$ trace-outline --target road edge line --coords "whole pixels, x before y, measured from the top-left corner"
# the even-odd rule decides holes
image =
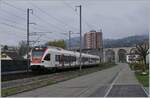
[[[121,70],[118,72],[118,74],[115,78],[111,84],[104,97],[107,97],[111,90],[113,86],[118,78],[119,74],[120,74]]]
[[[140,85],[143,90],[147,96],[148,98],[149,96],[149,94],[148,93],[142,85]]]

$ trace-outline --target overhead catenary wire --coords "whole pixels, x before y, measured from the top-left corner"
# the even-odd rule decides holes
[[[34,14],[35,17],[41,21],[42,21],[42,23],[44,23],[44,24],[49,24],[44,26],[42,25],[40,27],[46,27],[47,26],[47,28],[49,28],[49,25],[53,25],[53,27],[54,27],[58,29],[58,27],[57,26],[55,26],[52,24],[41,18],[42,18]],[[9,24],[5,22],[1,22],[1,24],[5,25],[5,26],[9,26],[10,27],[18,30],[21,30],[21,31],[26,31],[26,29],[25,28],[19,27],[15,25]],[[10,13],[10,12],[4,9],[3,10],[3,12],[9,15],[11,14],[12,16],[22,19],[22,20],[26,20],[26,18],[25,17],[19,16],[13,13]],[[19,10],[18,7],[15,7],[15,6],[11,5],[8,2],[7,5],[13,7],[13,8],[18,9],[18,10],[23,12],[23,10]],[[14,24],[19,24],[15,21],[13,19],[12,21],[9,21],[9,19],[4,19],[5,21],[8,21],[14,23]],[[59,33],[60,34],[64,35],[66,37],[66,34],[65,33],[62,33],[63,32]],[[62,32],[62,29],[61,29]],[[58,32],[55,32],[58,33]],[[45,21],[43,22],[43,21]],[[20,26],[20,25],[19,25]],[[39,25],[38,26],[39,26]]]
[[[87,26],[88,27],[91,29],[95,28],[95,26],[91,24],[88,23],[86,19],[82,19],[83,21]],[[62,0],[65,5],[69,8],[73,10],[73,11],[77,13],[73,7],[67,2],[63,0]]]
[[[7,1],[2,1],[2,3],[9,6],[18,10],[22,12],[27,11],[25,10],[24,10],[15,6],[11,4],[6,2]],[[24,13],[25,15],[27,14],[25,13]]]
[[[34,18],[40,19],[38,20],[42,21],[42,23],[45,23],[51,25],[56,28],[62,31],[64,29],[59,28],[53,24],[50,23],[46,21],[40,17],[34,14],[32,15],[36,17]],[[2,2],[9,6],[14,8],[22,12],[24,11],[24,10],[13,5],[9,3],[5,2]],[[26,20],[26,18],[18,16],[14,14],[11,14],[19,18],[21,18],[25,20]],[[46,27],[47,26],[48,29],[50,27],[48,26],[47,25],[45,26],[41,25],[36,25],[38,26],[46,28]],[[5,10],[4,9],[5,13],[9,14],[9,12]],[[41,11],[45,12],[45,14],[46,12],[48,16],[48,13],[45,11],[41,9]],[[61,22],[59,21],[61,20],[58,20],[56,17],[55,19],[57,19],[57,21]],[[40,9],[39,6],[38,9]],[[63,22],[62,20],[61,23]],[[33,28],[35,28],[34,26]],[[49,15],[49,16],[50,16],[51,15]],[[54,17],[53,16],[53,18],[54,18]],[[44,21],[45,22],[43,22],[43,21]],[[63,33],[62,32],[62,34],[63,34]]]
[[[11,19],[9,19],[5,17],[0,17],[0,20],[1,18],[4,22],[5,21],[17,24],[22,25],[16,21],[15,21]],[[21,24],[24,25],[26,24]]]
[[[2,10],[4,14],[5,13],[9,15],[12,15],[16,17],[21,19],[26,20],[26,18],[21,16],[19,16],[13,13],[10,13],[10,12],[6,10],[1,8],[1,12]]]
[[[75,29],[78,29],[70,25],[68,25],[61,20],[57,18],[49,13],[48,13],[44,10],[42,9],[38,6],[30,2],[31,5],[38,9],[40,10],[38,11],[40,11],[46,15],[54,19],[58,22],[64,25],[64,26],[68,26]],[[28,3],[29,3],[29,2],[28,1]]]
[[[61,30],[59,31],[64,31],[64,29],[57,26],[53,24],[48,21],[47,21],[44,19],[40,17],[35,14],[32,15],[34,16],[40,20],[43,21],[49,25],[53,26],[55,28]],[[38,8],[39,10],[40,11],[45,13],[45,11],[44,11],[38,7],[34,4],[31,5],[34,6],[34,8]],[[31,4],[31,1],[30,3],[28,2],[26,3]],[[35,6],[36,6],[37,7],[35,7]],[[49,27],[48,26],[48,28],[49,28]]]
[[[14,28],[19,30],[26,31],[26,29],[19,27],[9,24],[2,22],[0,22],[0,24],[1,24]]]
[[[27,14],[25,12],[26,11],[13,5],[4,1],[2,3],[7,5],[20,11],[20,12],[24,12],[24,14]],[[12,14],[13,15],[18,18],[20,18],[24,20],[26,20],[26,18],[16,15]],[[4,13],[10,14],[8,11],[1,9],[5,12]],[[3,20],[9,21],[13,22],[11,21],[13,20],[7,19],[5,19]],[[15,21],[14,20],[13,23],[18,23]],[[36,28],[36,29],[38,28],[34,27],[32,28]]]
[[[61,1],[68,7],[74,11],[76,10],[70,5],[70,4],[63,0]],[[77,13],[77,12],[76,11],[76,13]]]
[[[48,24],[56,28],[57,29],[58,29],[62,31],[64,30],[54,25],[49,22],[38,16],[34,14],[34,16],[36,16],[36,18],[41,19],[39,20],[43,21]],[[48,26],[48,28],[49,28],[49,27]]]
[[[18,26],[18,24],[20,28],[21,24],[23,27],[26,27],[26,24],[23,24],[19,23],[16,21],[10,19],[6,17],[0,17],[0,19],[2,19],[4,21],[14,24]],[[42,31],[43,30],[33,26],[32,28],[34,28],[34,29]]]
[[[43,21],[49,25],[51,25],[56,28],[62,30],[60,31],[64,30],[46,21],[38,16],[34,14],[32,15],[36,17],[34,18],[37,18],[42,21]],[[12,7],[22,12],[24,12],[24,10],[20,8],[14,6],[14,5],[4,2],[2,3],[4,3],[11,7]],[[16,15],[11,13],[13,15],[19,18],[26,20],[26,18],[19,16]],[[9,12],[3,9],[1,9],[5,12],[3,13],[11,14]],[[47,28],[49,28],[48,26]],[[38,26],[39,26],[39,25],[38,24]],[[40,25],[40,27],[41,27],[41,26]],[[42,25],[42,27],[43,27],[43,26]]]
[[[14,33],[12,29],[11,31],[9,30],[4,30],[6,31],[1,30],[2,33],[3,31],[3,33],[7,31],[9,33],[19,37],[25,37],[26,39],[26,35],[22,34],[18,34],[20,33],[20,30],[18,30],[19,32],[18,33]]]
[[[25,17],[19,16],[15,14],[10,13],[7,10],[2,9],[3,12],[9,15],[11,14],[13,16],[17,17],[18,18],[26,21],[26,18]],[[41,27],[47,28],[44,26],[35,25]],[[11,7],[13,6],[14,8],[16,8],[15,6],[12,5]],[[19,11],[24,11],[20,9]],[[36,27],[32,27],[37,29]],[[8,5],[9,3],[7,3]],[[17,8],[18,9],[18,8]],[[6,20],[6,19],[5,19]],[[7,19],[8,20],[8,19]],[[11,20],[10,20],[11,21]],[[38,29],[39,29],[39,28]]]

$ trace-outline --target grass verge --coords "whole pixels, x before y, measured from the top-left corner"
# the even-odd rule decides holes
[[[3,97],[12,95],[23,92],[31,90],[42,87],[49,85],[50,85],[60,82],[71,79],[81,76],[95,72],[105,69],[110,68],[116,66],[116,64],[112,63],[102,63],[97,66],[89,68],[85,68],[81,70],[83,71],[75,70],[77,71],[69,71],[62,74],[64,75],[58,78],[52,79],[47,79],[36,81],[31,82],[33,83],[18,86],[9,88],[5,88],[1,89],[1,94]]]
[[[131,63],[133,64],[129,64],[130,69],[135,71],[135,75],[140,84],[141,84],[145,87],[149,87],[149,71],[148,67],[146,67],[147,69],[146,73],[147,71],[148,73],[144,75],[143,73],[142,75],[142,68],[144,65],[137,63]]]
[[[142,76],[141,72],[135,72],[135,75],[139,82],[140,83],[145,87],[149,87],[149,74],[143,75]]]

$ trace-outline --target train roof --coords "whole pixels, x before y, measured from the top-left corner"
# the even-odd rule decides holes
[[[79,52],[66,50],[62,48],[51,46],[47,46],[49,47],[39,47],[42,48],[47,48],[51,51],[62,53],[70,54],[78,56],[80,56],[80,53]],[[95,55],[88,54],[84,53],[82,53],[82,56],[87,56],[97,58],[99,58],[99,56]],[[37,47],[36,45],[35,49]]]
[[[75,51],[71,51],[62,49],[53,49],[53,51],[58,51],[63,53],[75,55],[80,56],[80,53]],[[96,55],[94,55],[84,53],[82,53],[82,56],[86,56],[98,58],[100,57]]]

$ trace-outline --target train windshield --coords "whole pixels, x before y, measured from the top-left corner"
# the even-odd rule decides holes
[[[32,54],[33,57],[36,58],[41,58],[42,54],[43,56],[44,51],[33,51]]]
[[[41,48],[34,48],[32,52],[32,57],[35,58],[41,58],[44,53],[45,49]]]

